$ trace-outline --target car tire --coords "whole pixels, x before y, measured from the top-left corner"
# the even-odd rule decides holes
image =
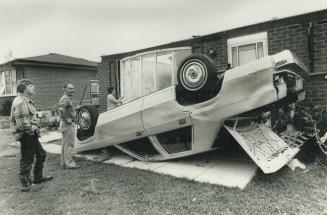
[[[176,95],[177,101],[181,104],[186,105],[198,103],[203,102],[212,98],[217,94],[216,87],[220,84],[217,75],[217,70],[214,64],[210,58],[204,55],[194,54],[184,59],[178,69],[177,76],[177,80],[178,84],[176,87]]]
[[[79,129],[79,135],[84,136],[90,136],[94,134],[96,123],[97,125],[98,116],[99,114],[97,108],[93,105],[86,105],[80,107],[77,112],[77,116]]]

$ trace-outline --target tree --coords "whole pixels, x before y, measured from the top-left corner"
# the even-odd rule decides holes
[[[12,50],[7,50],[9,51],[5,54],[4,58],[5,56],[5,62],[9,62],[13,57],[13,54]]]

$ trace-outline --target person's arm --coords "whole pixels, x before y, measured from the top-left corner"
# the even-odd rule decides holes
[[[68,104],[68,100],[66,99],[62,99],[59,104],[59,109],[60,115],[63,121],[67,123],[67,124],[71,124],[72,123],[72,119],[66,109],[66,108]]]
[[[119,101],[121,104],[124,97],[122,95],[119,99]]]
[[[121,99],[123,98],[117,99],[112,95],[109,95],[108,98],[108,103],[109,101],[115,104],[115,105],[119,105],[117,104],[121,103]]]
[[[30,135],[34,135],[34,132],[39,129],[36,125],[36,122],[31,121],[29,114],[29,110],[27,104],[23,102],[18,104],[14,112],[14,118],[16,123],[17,129],[17,130],[26,132],[26,133]]]
[[[107,110],[109,110],[110,100],[109,96],[111,95],[108,95],[107,98]]]

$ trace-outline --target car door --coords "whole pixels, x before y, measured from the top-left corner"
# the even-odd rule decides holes
[[[143,137],[144,135],[144,129],[141,116],[141,111],[143,100],[144,99],[140,98],[135,100],[128,103],[122,105],[112,110],[106,112],[102,114],[98,121],[97,128],[99,132],[100,136],[100,140],[111,142],[113,144],[124,142]]]
[[[124,97],[124,104],[113,109],[103,114],[100,121],[97,126],[101,130],[100,134],[101,133],[103,140],[109,141],[114,144],[128,141],[143,137],[144,135],[144,129],[141,116],[141,111],[143,100],[141,90],[141,76],[140,57],[136,56],[126,61],[122,62],[121,74],[122,80],[122,94]]]
[[[144,128],[147,134],[147,135],[151,135],[166,132],[164,131],[172,130],[180,128],[191,125],[191,120],[189,112],[181,110],[175,98],[175,90],[174,86],[165,89],[144,97],[143,105],[141,113],[143,122]]]

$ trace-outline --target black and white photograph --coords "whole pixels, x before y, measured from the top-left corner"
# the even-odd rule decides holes
[[[175,0],[92,0],[0,0],[0,215],[167,215],[191,214],[200,215],[266,215],[327,215],[327,0]]]

